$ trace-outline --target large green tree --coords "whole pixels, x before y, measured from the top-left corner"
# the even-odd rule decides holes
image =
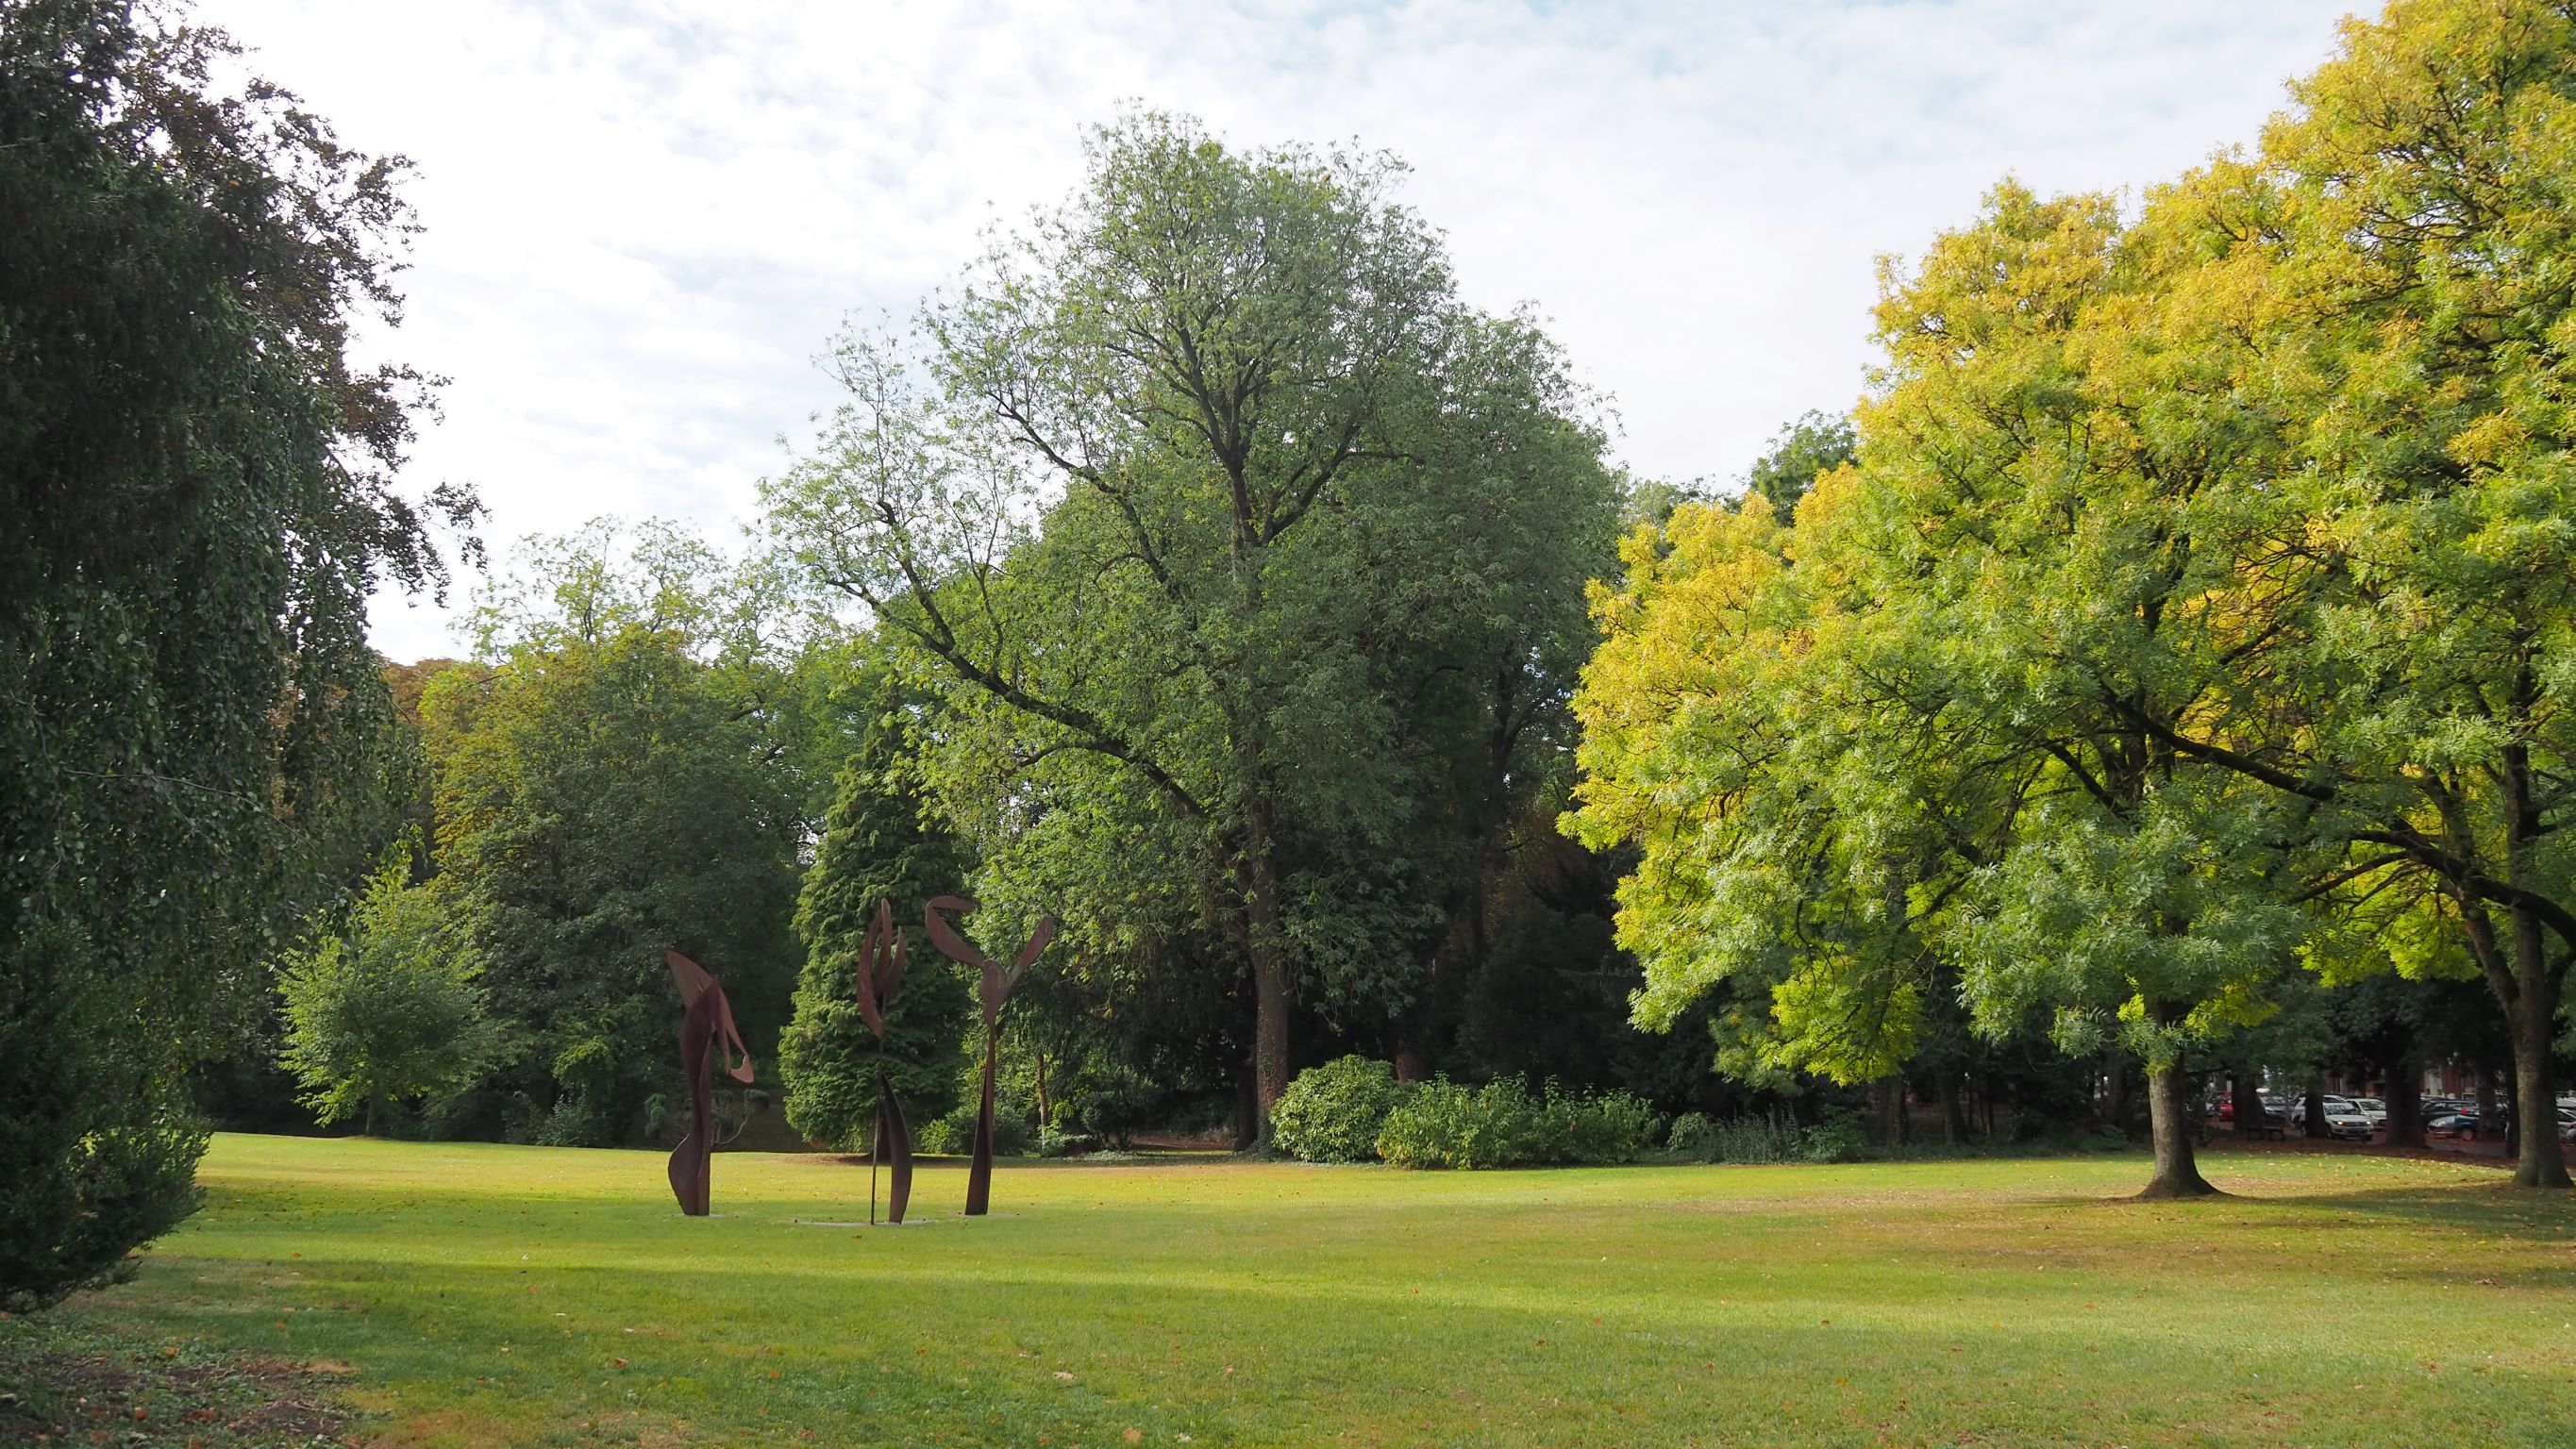
[[[2010,852],[1980,864],[1956,921],[1980,1010],[2054,1008],[2076,1040],[2124,985],[2134,992],[2110,1018],[2144,1046],[2168,1021],[2191,1037],[2254,1024],[2299,939],[2326,924],[2344,937],[2322,960],[2353,960],[2356,933],[2405,970],[2432,971],[2426,931],[2449,933],[2486,979],[2513,1037],[2519,1116],[2547,1122],[2568,961],[2576,955],[2566,663],[2576,605],[2569,456],[2570,176],[2576,174],[2576,19],[2563,4],[2418,0],[2356,25],[2251,157],[2226,157],[2154,193],[2131,225],[2107,202],[1998,189],[1985,217],[1894,278],[1880,321],[1890,357],[1881,395],[1859,414],[1864,446],[1847,527],[1808,542],[1814,498],[1801,508],[1790,599],[1853,581],[1845,637],[1870,689],[1918,678],[1934,686],[1896,717],[1957,723],[1933,759],[2028,759]],[[2560,1145],[2540,1131],[2522,1137],[2518,1181],[2564,1186]],[[1768,714],[1805,739],[1822,711],[1799,693]],[[1612,778],[1654,757],[1604,738]],[[1803,650],[1824,626],[1798,622],[1783,637]]]
[[[483,663],[434,678],[421,702],[436,785],[441,883],[468,925],[494,1011],[525,1048],[519,1065],[497,1080],[544,1112],[550,1140],[605,1145],[637,1135],[651,1095],[677,1101],[676,1001],[661,956],[670,947],[694,956],[722,979],[749,1044],[765,1059],[785,1018],[795,959],[790,926],[806,793],[771,702],[788,691],[769,601],[703,544],[670,528],[596,526],[577,535],[534,542],[482,603]]]
[[[1382,157],[1228,149],[1187,122],[1142,113],[1096,137],[1086,186],[1065,209],[1002,243],[901,338],[851,337],[838,356],[852,399],[817,453],[767,490],[772,519],[813,580],[868,609],[945,699],[932,770],[951,815],[974,833],[996,899],[1043,903],[1066,917],[1075,959],[1103,971],[1142,961],[1228,960],[1248,999],[1256,1116],[1286,1086],[1292,1004],[1394,1017],[1491,864],[1474,840],[1501,838],[1493,794],[1563,700],[1564,681],[1532,678],[1581,648],[1572,586],[1605,548],[1618,497],[1556,353],[1526,320],[1486,318],[1459,305],[1435,234],[1389,194],[1397,168]],[[1463,850],[1415,848],[1439,815]]]
[[[2255,158],[2211,167],[2166,197],[2149,220],[2200,265],[2163,320],[2169,348],[2216,359],[2162,384],[2159,410],[2178,416],[2262,418],[2278,433],[2275,463],[2230,491],[2230,513],[2249,519],[2286,504],[2298,521],[2241,550],[2246,585],[2232,595],[2246,645],[2192,717],[2154,723],[2162,746],[2269,790],[2312,817],[2311,836],[2330,857],[2315,888],[2361,903],[2391,889],[2419,898],[2460,937],[2507,1018],[2521,1120],[2553,1117],[2553,1057],[2576,940],[2576,862],[2565,833],[2576,805],[2576,730],[2566,696],[2576,673],[2576,416],[2568,401],[2576,354],[2576,12],[2541,0],[2406,0],[2373,24],[2348,24],[2339,56],[2294,89],[2300,107],[2271,126]],[[2517,1181],[2564,1188],[2570,1180],[2554,1133],[2522,1133]]]
[[[2258,1020],[2308,921],[2291,903],[2283,845],[2305,813],[2159,741],[2155,726],[2190,717],[2234,644],[2234,615],[2207,602],[2235,587],[2235,555],[2182,543],[2240,458],[2217,437],[2135,412],[2125,362],[2134,300],[2170,283],[2162,255],[2125,242],[2113,207],[2094,197],[2045,202],[2007,185],[1977,226],[1943,237],[1881,307],[1886,389],[1864,409],[1861,466],[1820,482],[1783,536],[1762,499],[1731,515],[1684,507],[1658,541],[1633,546],[1628,586],[1599,604],[1612,636],[1587,675],[1586,803],[1574,820],[1597,843],[1636,838],[1646,863],[1623,897],[1623,934],[1649,968],[1640,1012],[1652,1021],[1720,979],[1752,972],[1774,984],[1765,1059],[1851,1078],[1891,1069],[1910,1056],[1928,1013],[1955,1000],[1989,1038],[2037,1026],[2086,1056],[2116,1035],[2149,1069],[2158,1195],[2207,1191],[2192,1162],[2185,1050]]]
[[[263,965],[374,851],[390,709],[364,636],[365,603],[380,583],[427,586],[440,577],[425,512],[393,487],[420,390],[410,373],[353,367],[344,344],[354,316],[396,314],[392,259],[412,225],[396,190],[403,164],[346,151],[323,121],[268,84],[217,89],[234,51],[219,33],[180,25],[167,11],[96,0],[9,0],[0,10],[0,559],[0,1097],[0,1303],[43,1302],[107,1273],[186,1210],[202,1138],[176,1088],[189,1061],[221,1048],[216,1029],[264,996]],[[469,500],[442,493],[434,510],[461,515]]]

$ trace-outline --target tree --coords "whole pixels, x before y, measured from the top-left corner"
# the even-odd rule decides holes
[[[923,903],[961,888],[966,866],[954,840],[924,818],[925,807],[904,776],[906,715],[881,674],[856,685],[876,702],[872,725],[840,774],[839,791],[797,902],[796,928],[808,951],[796,985],[792,1020],[780,1039],[779,1058],[789,1122],[808,1139],[851,1151],[864,1143],[877,1109],[876,1082],[882,1070],[912,1120],[930,1121],[956,1106],[976,1001],[962,971],[931,947],[922,927]],[[905,944],[907,973],[885,1016],[886,1036],[881,1044],[858,1010],[854,977],[869,922],[880,902],[890,901]]]
[[[1556,545],[1569,558],[1606,539],[1618,497],[1554,349],[1525,320],[1484,318],[1459,306],[1434,234],[1388,196],[1397,168],[1385,157],[1229,151],[1185,121],[1140,113],[1095,138],[1086,189],[1067,207],[997,248],[904,339],[852,335],[837,356],[851,399],[817,453],[766,490],[773,523],[815,583],[867,609],[945,698],[933,770],[946,811],[972,836],[1002,899],[1043,899],[1067,921],[1075,955],[1102,964],[1190,935],[1217,941],[1249,996],[1257,1117],[1287,1084],[1293,994],[1391,1016],[1419,978],[1422,962],[1385,951],[1389,939],[1440,941],[1456,886],[1472,869],[1416,876],[1421,853],[1392,847],[1431,816],[1440,772],[1467,757],[1408,735],[1407,695],[1459,682],[1476,721],[1516,749],[1562,687],[1528,687],[1554,591],[1525,568],[1532,555],[1479,556],[1487,538]],[[1479,617],[1532,643],[1455,658],[1458,681],[1417,668],[1423,647]],[[1490,820],[1481,803],[1452,819]]]
[[[2162,458],[2209,484],[2168,538],[2214,585],[2195,605],[2214,645],[2196,660],[2188,711],[2131,718],[2155,748],[2265,792],[2307,861],[2300,895],[2345,908],[2389,892],[2441,898],[2427,909],[2457,930],[2509,1022],[2521,1115],[2543,1121],[2552,1113],[2552,1054],[2576,932],[2576,858],[2566,845],[2572,730],[2563,698],[2576,602],[2576,541],[2566,487],[2573,425],[2560,393],[2571,366],[2570,173],[2576,170],[2576,20],[2560,4],[2431,1],[2395,4],[2378,24],[2348,24],[2339,56],[2294,89],[2301,108],[2271,126],[2255,159],[2218,161],[2150,200],[2134,243],[2169,273],[2152,305],[2136,308],[2101,368]],[[2538,1132],[2521,1142],[2517,1182],[2567,1187],[2559,1143]]]
[[[767,600],[702,544],[667,527],[643,526],[628,536],[603,523],[573,537],[535,541],[480,605],[484,663],[438,675],[421,705],[437,782],[438,868],[469,926],[494,1012],[529,1050],[498,1082],[543,1111],[548,1141],[603,1146],[640,1134],[651,1096],[677,1097],[676,1002],[661,956],[679,949],[720,976],[755,1057],[766,1060],[785,1021],[794,965],[789,930],[805,789],[769,704],[784,683]]]
[[[2168,282],[2169,259],[2125,240],[2107,200],[2039,198],[2005,185],[1977,226],[1941,238],[1912,277],[1894,278],[1880,312],[1886,391],[1863,410],[1859,467],[1821,479],[1782,538],[1767,500],[1748,498],[1738,516],[1683,508],[1665,534],[1631,546],[1629,585],[1596,605],[1611,638],[1586,675],[1586,803],[1574,820],[1596,846],[1627,836],[1646,846],[1639,879],[1623,891],[1622,934],[1648,966],[1640,1017],[1652,1022],[1720,978],[1755,971],[1773,983],[1771,1060],[1856,1081],[1909,1058],[1930,998],[1957,998],[1989,1039],[2039,1025],[2080,1056],[2116,1037],[2148,1065],[2158,1194],[2208,1191],[2193,1166],[2181,1065],[2185,1048],[2255,1021],[2307,924],[2283,884],[2302,817],[2265,791],[2163,745],[2155,730],[2196,710],[2234,645],[2235,554],[2177,546],[2239,457],[2206,431],[2178,437],[2133,410],[2134,307]]]
[[[410,884],[411,849],[391,854],[358,901],[348,932],[325,934],[313,946],[291,955],[278,980],[288,1028],[282,1060],[304,1089],[302,1099],[324,1125],[358,1116],[367,1135],[379,1132],[393,1103],[452,1098],[475,1084],[502,1055],[502,1037],[477,982],[480,964],[433,886]]]
[[[1744,496],[1763,496],[1783,521],[1793,520],[1796,506],[1817,478],[1857,459],[1858,438],[1851,418],[1810,411],[1783,427],[1744,479]]]
[[[265,993],[264,964],[382,843],[364,799],[382,779],[388,703],[364,639],[365,603],[381,581],[428,588],[442,577],[428,526],[471,515],[470,495],[442,490],[425,509],[394,489],[421,381],[401,368],[355,371],[343,347],[354,315],[398,316],[392,256],[413,227],[397,190],[403,163],[353,154],[290,95],[258,81],[227,95],[210,80],[235,53],[222,35],[104,0],[10,0],[0,14],[0,357],[0,705],[0,1089],[12,1105],[0,1127],[0,1303],[41,1303],[120,1271],[129,1251],[186,1213],[202,1137],[176,1087],[189,1061],[222,1049],[221,1027]]]

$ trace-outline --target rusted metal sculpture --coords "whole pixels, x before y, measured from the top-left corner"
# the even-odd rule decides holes
[[[925,926],[933,945],[949,958],[979,969],[984,1048],[979,1109],[974,1135],[965,1216],[981,1216],[988,1212],[992,1159],[992,1126],[995,1094],[997,1026],[1001,1010],[1018,981],[1051,940],[1059,925],[1054,916],[1043,916],[1012,967],[1006,971],[959,934],[941,914],[944,909],[966,914],[979,909],[976,901],[945,894],[926,903]]]
[[[692,959],[674,950],[666,950],[666,964],[685,1005],[679,1040],[683,1072],[691,1091],[691,1126],[669,1158],[668,1177],[684,1215],[708,1216],[713,1138],[712,1074],[719,1056],[728,1075],[747,1085],[753,1080],[752,1065],[733,1018],[727,998],[717,978]]]
[[[886,1015],[905,972],[905,947],[899,931],[894,926],[890,902],[881,901],[867,931],[856,970],[856,990],[862,1016],[879,1041],[877,1084],[879,1103],[870,1149],[871,1176],[870,1221],[875,1222],[875,1171],[881,1161],[891,1168],[887,1222],[899,1225],[904,1221],[912,1178],[912,1138],[885,1068]]]

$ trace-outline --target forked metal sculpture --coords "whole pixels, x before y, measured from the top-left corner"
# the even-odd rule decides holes
[[[685,1005],[679,1038],[683,1073],[691,1092],[691,1126],[670,1156],[668,1170],[669,1181],[685,1216],[708,1216],[713,1138],[712,1075],[719,1056],[724,1060],[726,1073],[746,1085],[753,1081],[753,1069],[719,980],[698,963],[675,950],[666,950],[666,964]]]
[[[885,1068],[886,1015],[905,972],[905,947],[900,933],[894,926],[890,902],[881,901],[865,935],[856,971],[856,991],[862,1016],[879,1042],[877,1081],[879,1107],[871,1142],[870,1222],[875,1223],[875,1173],[881,1160],[891,1168],[887,1222],[899,1225],[904,1221],[912,1179],[912,1138]]]
[[[980,970],[980,995],[984,1040],[979,1109],[974,1135],[965,1216],[987,1215],[992,1167],[992,1125],[995,1103],[997,1026],[1001,1011],[1023,974],[1049,944],[1059,925],[1054,916],[1043,916],[1012,967],[1006,971],[957,932],[941,914],[944,909],[968,914],[980,908],[976,902],[959,896],[943,894],[925,905],[925,927],[932,942],[945,956]]]

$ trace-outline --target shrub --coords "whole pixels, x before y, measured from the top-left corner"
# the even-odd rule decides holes
[[[1440,1079],[1417,1087],[1388,1113],[1376,1145],[1379,1155],[1397,1166],[1417,1168],[1495,1168],[1538,1160],[1542,1133],[1541,1104],[1518,1078],[1505,1077],[1478,1089]]]
[[[1694,1111],[1685,1113],[1675,1119],[1667,1135],[1666,1149],[1675,1154],[1713,1160],[1717,1129],[1714,1123],[1704,1114]]]
[[[1534,1093],[1518,1078],[1506,1077],[1476,1089],[1439,1079],[1413,1090],[1389,1112],[1376,1144],[1380,1157],[1402,1167],[1471,1169],[1543,1164],[1608,1164],[1627,1161],[1645,1141],[1655,1121],[1652,1107],[1624,1091],[1593,1097],[1562,1093],[1551,1083],[1543,1096]]]
[[[916,1131],[916,1150],[933,1155],[970,1156],[978,1105],[971,1099],[948,1112],[921,1125]],[[1029,1152],[1031,1135],[1028,1124],[998,1100],[993,1125],[993,1151],[996,1157],[1024,1156]]]
[[[1100,1150],[1100,1139],[1087,1133],[1065,1132],[1051,1126],[1039,1132],[1035,1144],[1036,1154],[1041,1157],[1060,1158],[1089,1154]]]
[[[1629,1161],[1645,1144],[1655,1125],[1656,1113],[1649,1103],[1621,1090],[1595,1097],[1561,1094],[1551,1082],[1541,1109],[1541,1157],[1532,1160],[1589,1165],[1612,1165]]]
[[[1834,1163],[1858,1161],[1871,1155],[1872,1150],[1860,1112],[1844,1107],[1828,1113],[1824,1120],[1805,1134],[1807,1156],[1815,1162]]]
[[[1282,1151],[1308,1162],[1363,1162],[1376,1160],[1381,1132],[1391,1111],[1407,1096],[1405,1086],[1396,1081],[1391,1065],[1357,1056],[1348,1056],[1301,1072],[1285,1089],[1272,1111],[1273,1143]]]
[[[1782,1163],[1803,1160],[1809,1148],[1804,1135],[1794,1122],[1781,1113],[1764,1116],[1743,1116],[1712,1126],[1706,1148],[1707,1160],[1726,1163]]]

